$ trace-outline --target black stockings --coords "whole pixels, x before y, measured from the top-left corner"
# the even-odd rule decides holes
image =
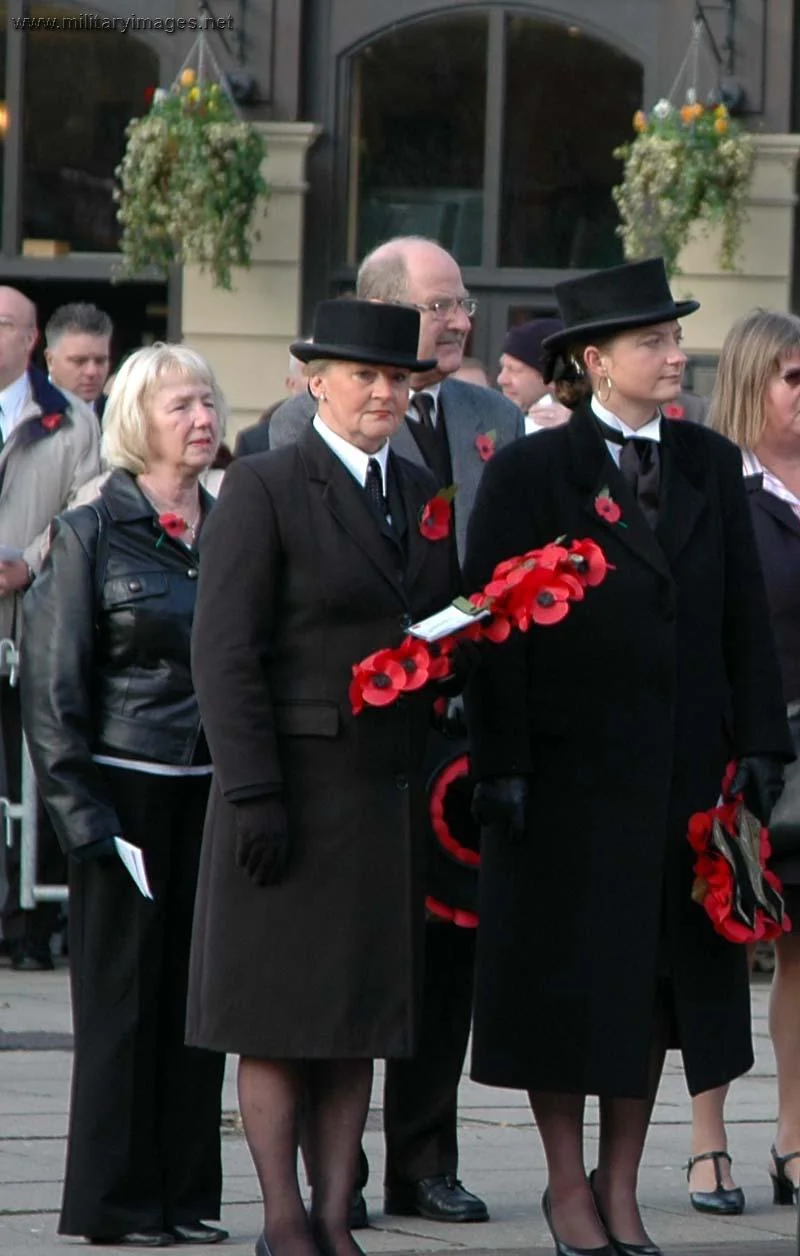
[[[372,1062],[368,1060],[321,1061],[268,1061],[242,1057],[239,1067],[239,1100],[245,1132],[264,1198],[264,1233],[272,1256],[359,1256],[361,1250],[349,1234],[347,1221],[360,1144],[371,1093]],[[303,1112],[309,1176],[312,1192],[311,1223],[307,1216],[299,1185],[297,1168],[299,1124]]]

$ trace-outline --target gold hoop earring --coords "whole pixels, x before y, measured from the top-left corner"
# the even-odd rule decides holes
[[[613,383],[609,375],[606,374],[598,383],[597,392],[597,397],[601,404],[606,405],[610,398],[613,387]],[[605,396],[601,396],[601,388],[604,384],[607,390]]]

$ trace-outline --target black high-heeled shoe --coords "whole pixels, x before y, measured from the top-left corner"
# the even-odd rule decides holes
[[[790,1205],[797,1204],[800,1193],[800,1189],[786,1173],[786,1165],[792,1160],[800,1157],[800,1151],[791,1152],[781,1156],[773,1143],[771,1151],[775,1172],[769,1171],[773,1186],[773,1203],[780,1205]]]
[[[263,1231],[262,1231],[257,1240],[255,1246],[255,1256],[272,1256],[270,1249]]]
[[[597,1213],[609,1236],[612,1249],[616,1256],[664,1256],[662,1250],[653,1243],[637,1244],[625,1243],[614,1236],[610,1231],[595,1185],[595,1171],[593,1170],[588,1178]]]
[[[713,1191],[689,1191],[689,1199],[692,1207],[699,1212],[716,1215],[741,1215],[745,1208],[745,1196],[740,1187],[729,1188],[723,1187],[720,1165],[721,1158],[727,1160],[729,1167],[733,1163],[727,1151],[711,1151],[690,1157],[686,1165],[687,1181],[688,1183],[693,1166],[700,1161],[713,1160],[716,1184]]]
[[[607,1244],[601,1247],[585,1248],[577,1248],[563,1243],[554,1230],[549,1197],[549,1190],[545,1189],[541,1203],[542,1211],[556,1246],[556,1256],[615,1256],[613,1247]]]

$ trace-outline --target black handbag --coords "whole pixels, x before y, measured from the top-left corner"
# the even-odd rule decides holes
[[[793,702],[787,709],[787,716],[796,757],[794,761],[786,766],[783,791],[773,809],[768,826],[773,858],[800,854],[800,702]]]

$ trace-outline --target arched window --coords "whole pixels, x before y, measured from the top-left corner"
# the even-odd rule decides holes
[[[395,27],[355,51],[350,58],[349,177],[346,258],[351,265],[378,241],[399,232],[436,236],[465,266],[540,269],[589,268],[622,260],[611,190],[620,173],[612,150],[630,136],[631,119],[642,98],[642,65],[582,27],[509,9],[497,24],[496,9],[450,12]]]
[[[22,192],[22,237],[63,240],[78,252],[111,252],[117,248],[119,232],[113,198],[113,172],[123,153],[125,128],[130,118],[145,112],[149,92],[159,84],[159,60],[154,50],[136,36],[92,27],[93,14],[73,8],[33,4],[29,14],[41,22],[26,31]]]

